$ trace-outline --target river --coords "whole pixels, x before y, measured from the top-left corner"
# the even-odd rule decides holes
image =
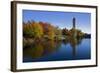
[[[57,42],[53,41],[49,41],[44,43],[36,43],[32,45],[34,46],[28,47],[23,49],[23,62],[39,62],[43,61],[41,62],[46,61],[60,61],[67,60],[65,61],[70,60],[80,60],[87,59],[91,59],[91,39],[83,39],[73,42],[71,39],[70,42],[66,41],[58,41],[60,42],[56,41]]]

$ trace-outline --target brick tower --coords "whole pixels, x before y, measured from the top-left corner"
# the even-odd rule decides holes
[[[77,19],[73,18],[73,26],[74,30],[76,26],[76,20]]]

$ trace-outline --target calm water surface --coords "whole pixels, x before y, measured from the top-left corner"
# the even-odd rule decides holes
[[[83,39],[81,40],[75,41],[75,43],[72,39],[70,42],[66,41],[55,41],[57,42],[53,41],[49,41],[44,43],[36,43],[32,45],[34,46],[24,48],[23,51],[23,62],[32,62],[47,61],[54,61],[69,60],[77,60],[86,59],[90,59],[91,57],[91,47],[90,43],[91,43],[90,39]]]

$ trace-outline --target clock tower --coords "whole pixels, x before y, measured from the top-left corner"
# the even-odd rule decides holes
[[[73,26],[74,30],[76,26],[76,20],[77,19],[73,18]]]

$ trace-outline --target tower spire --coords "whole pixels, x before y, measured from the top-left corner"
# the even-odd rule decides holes
[[[74,16],[73,21],[73,27],[75,30],[76,24],[76,20]]]

